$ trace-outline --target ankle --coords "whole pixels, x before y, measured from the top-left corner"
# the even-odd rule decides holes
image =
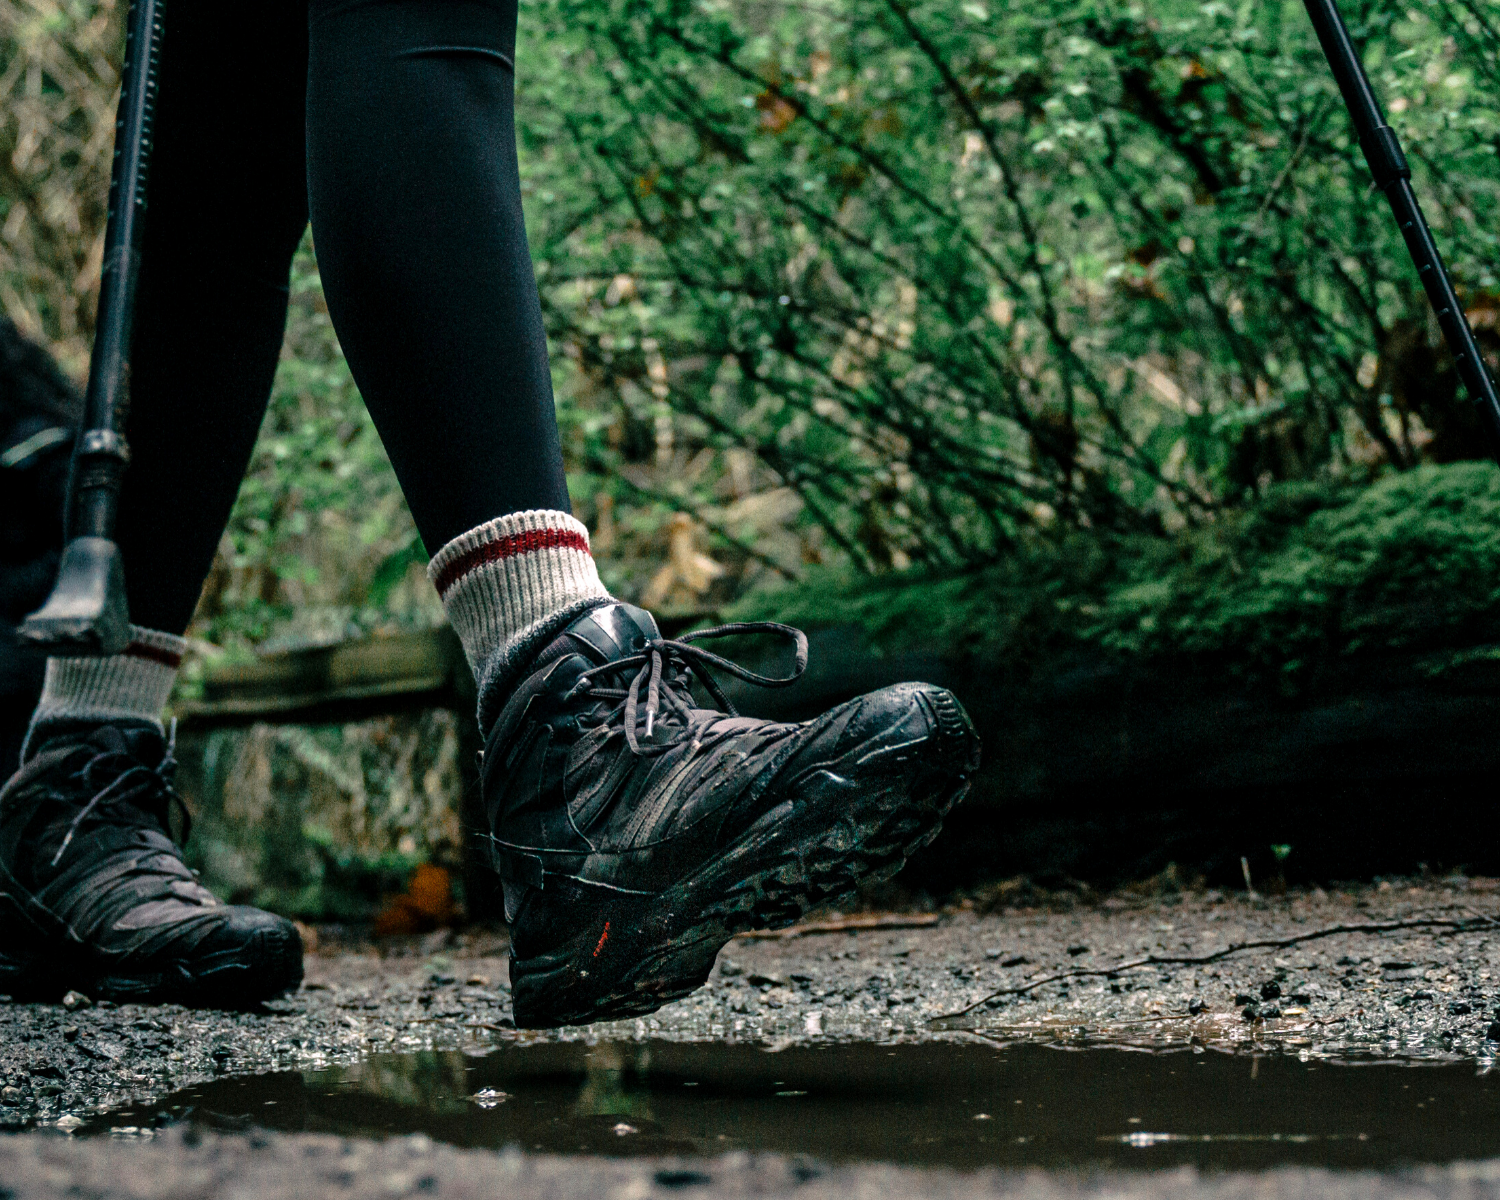
[[[87,736],[91,730],[105,724],[118,724],[124,727],[148,727],[162,733],[161,717],[176,678],[186,645],[185,639],[168,633],[132,626],[132,640],[122,654],[87,658],[48,658],[43,691],[22,748],[22,762],[32,757],[44,744],[61,736]]]
[[[450,620],[461,641],[478,686],[480,727],[488,726],[531,659],[563,628],[591,609],[610,602],[591,554],[586,526],[569,514],[556,510],[533,510],[500,517],[453,539],[434,556],[428,570]]]

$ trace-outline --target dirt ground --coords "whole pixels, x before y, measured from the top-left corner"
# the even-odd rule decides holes
[[[507,1197],[609,1195],[639,1199],[688,1187],[702,1195],[976,1195],[1354,1195],[1500,1195],[1500,1168],[1458,1167],[1379,1179],[1296,1171],[1240,1176],[963,1175],[872,1166],[817,1170],[805,1179],[775,1156],[721,1159],[687,1170],[681,1164],[463,1152],[408,1138],[378,1144],[298,1135],[166,1133],[143,1145],[65,1136],[83,1118],[217,1076],[336,1065],[375,1051],[499,1047],[516,1040],[600,1038],[716,1039],[783,1046],[824,1041],[986,1040],[1167,1048],[1191,1043],[1224,1051],[1471,1061],[1488,1070],[1500,1045],[1500,883],[1458,879],[1248,899],[1243,893],[1109,899],[1090,907],[887,916],[894,926],[735,941],[723,951],[709,987],[647,1019],[545,1034],[511,1028],[503,933],[441,933],[381,945],[323,929],[299,993],[254,1012],[235,1013],[99,1004],[0,1004],[0,1124],[18,1132],[0,1139],[0,1196],[272,1197],[315,1194],[399,1195],[419,1190],[463,1194],[504,1178]],[[1422,921],[1448,924],[1349,932],[1230,954],[1213,962],[1127,966],[1143,957],[1204,957],[1240,942],[1295,939],[1330,928]],[[992,994],[1071,972],[1086,972],[985,1003],[960,1018],[947,1018]]]

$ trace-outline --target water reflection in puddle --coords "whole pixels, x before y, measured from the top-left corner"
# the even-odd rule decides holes
[[[184,1119],[210,1126],[381,1136],[419,1132],[454,1145],[613,1155],[721,1153],[733,1149],[766,1150],[836,1161],[872,1160],[953,1167],[1099,1164],[1152,1167],[1191,1163],[1206,1167],[1253,1168],[1291,1162],[1353,1167],[1500,1156],[1500,1080],[1465,1066],[1338,1065],[1276,1056],[1059,1050],[1032,1046],[842,1044],[769,1051],[739,1044],[641,1042],[514,1044],[479,1058],[452,1051],[375,1056],[353,1067],[221,1079],[88,1122],[79,1133],[136,1132]]]

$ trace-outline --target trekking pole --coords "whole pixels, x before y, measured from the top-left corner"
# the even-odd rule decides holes
[[[120,553],[113,539],[120,486],[130,453],[123,433],[129,405],[131,337],[146,205],[146,190],[161,35],[161,0],[131,0],[127,23],[121,96],[117,114],[102,275],[83,421],[72,459],[65,516],[66,540],[54,589],[41,609],[25,618],[18,631],[22,640],[64,656],[104,655],[123,652],[129,640],[129,619]]]
[[[1305,7],[1349,112],[1363,153],[1377,187],[1385,193],[1467,392],[1482,408],[1492,436],[1492,452],[1500,458],[1500,400],[1410,184],[1411,171],[1396,135],[1386,121],[1334,0],[1304,0]]]

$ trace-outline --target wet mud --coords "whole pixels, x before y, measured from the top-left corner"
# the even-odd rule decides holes
[[[112,1155],[124,1143],[185,1147],[188,1135],[233,1155],[245,1137],[281,1144],[393,1145],[411,1134],[442,1146],[511,1147],[533,1166],[554,1154],[631,1155],[648,1164],[750,1155],[755,1163],[910,1164],[910,1169],[1227,1170],[1277,1163],[1381,1169],[1392,1187],[1398,1163],[1476,1162],[1498,1154],[1490,1077],[1500,1034],[1500,890],[1486,880],[1454,880],[1249,899],[1242,894],[1113,899],[1067,911],[945,912],[923,927],[870,929],[732,942],[704,991],[642,1020],[538,1034],[511,1027],[503,934],[478,931],[379,944],[324,929],[302,991],[254,1012],[229,1013],[166,1007],[0,1003],[0,1098],[0,1163],[42,1154]],[[1295,937],[1329,927],[1438,917],[1464,922],[1463,928],[1354,932],[1192,964],[1122,968],[1143,955],[1204,956],[1237,942]],[[1102,971],[999,997],[951,1020],[983,998],[1073,970]],[[641,1198],[662,1187],[649,1172],[620,1176]],[[489,1107],[472,1098],[487,1088],[507,1096]]]

